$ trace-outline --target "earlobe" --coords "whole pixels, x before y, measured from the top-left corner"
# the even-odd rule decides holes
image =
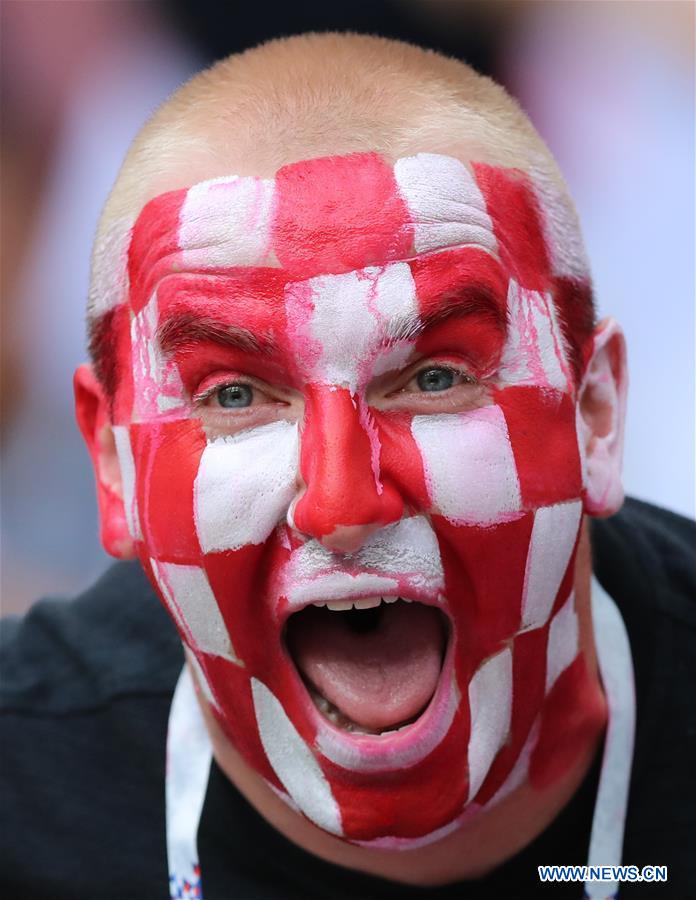
[[[129,559],[135,557],[135,547],[128,526],[123,495],[123,484],[110,413],[109,402],[90,365],[85,364],[78,367],[73,378],[77,422],[91,458],[95,476],[100,524],[100,535],[102,544],[107,553],[119,559]]]
[[[610,317],[599,324],[593,338],[593,349],[578,394],[578,436],[584,457],[585,481],[585,511],[590,515],[599,517],[612,515],[622,506],[624,495],[621,475],[627,388],[628,383],[626,361],[625,341],[620,326]]]

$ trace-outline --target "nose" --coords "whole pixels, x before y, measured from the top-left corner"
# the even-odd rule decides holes
[[[295,530],[319,540],[328,549],[345,554],[356,552],[374,531],[401,518],[403,511],[403,501],[392,485],[381,483],[379,469],[379,440],[368,409],[346,389],[325,385],[310,385],[306,390],[305,415],[301,439],[300,468],[305,488],[291,511]]]

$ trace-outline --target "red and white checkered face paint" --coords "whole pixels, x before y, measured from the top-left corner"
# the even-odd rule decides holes
[[[578,274],[583,263],[557,240],[558,212],[544,207],[533,184],[522,173],[423,153],[389,165],[375,153],[302,161],[282,168],[273,180],[232,176],[162,195],[145,206],[129,240],[127,302],[110,312],[113,353],[119,376],[114,422],[130,529],[145,568],[179,629],[207,697],[229,740],[275,791],[322,829],[349,840],[384,847],[412,846],[438,838],[524,781],[543,787],[564,772],[582,730],[595,726],[576,713],[590,682],[579,647],[572,585],[584,490],[574,391],[578,368],[564,332],[589,286]]]

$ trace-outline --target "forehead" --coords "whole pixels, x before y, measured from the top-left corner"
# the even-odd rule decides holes
[[[548,225],[554,218],[543,215],[534,183],[520,171],[475,163],[466,164],[450,156],[422,153],[390,163],[373,152],[300,161],[281,168],[272,179],[231,175],[158,196],[145,205],[132,231],[128,255],[130,302],[135,311],[145,306],[157,281],[173,273],[240,274],[251,268],[282,268],[284,278],[301,281],[320,275],[336,275],[463,246],[498,259],[511,277],[530,289],[544,290],[553,262],[554,243]]]

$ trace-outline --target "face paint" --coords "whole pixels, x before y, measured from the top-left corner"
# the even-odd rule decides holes
[[[559,259],[533,187],[521,173],[424,153],[391,166],[372,153],[286,165],[273,180],[227,177],[161,196],[147,204],[133,230],[128,257],[128,305],[111,314],[119,382],[114,408],[127,520],[145,568],[180,631],[218,721],[234,746],[273,789],[322,829],[348,840],[382,848],[413,846],[435,840],[530,777],[541,786],[564,772],[575,757],[567,733],[577,736],[602,726],[597,715],[583,706],[591,685],[578,650],[578,626],[572,587],[583,494],[574,393],[577,365],[561,323],[580,321],[571,308],[589,288],[577,275],[578,260]]]

